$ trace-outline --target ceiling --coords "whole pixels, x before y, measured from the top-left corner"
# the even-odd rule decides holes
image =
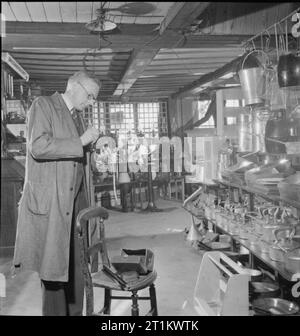
[[[297,3],[236,3],[192,2],[146,2],[147,6],[154,10],[144,14],[138,14],[141,2],[2,2],[2,12],[5,18],[5,35],[2,39],[2,51],[8,51],[30,75],[30,82],[42,87],[45,94],[50,94],[56,91],[64,91],[67,79],[73,72],[85,69],[94,73],[102,82],[99,99],[103,100],[134,99],[151,99],[173,97],[198,93],[200,83],[210,82],[220,86],[235,84],[234,80],[223,75],[230,71],[229,65],[245,52],[244,43],[248,39],[286,16],[299,7]],[[96,10],[102,5],[106,9],[105,18],[118,24],[116,29],[100,35],[85,28],[85,24],[97,18]],[[128,14],[115,9],[127,5],[137,8],[137,12]]]

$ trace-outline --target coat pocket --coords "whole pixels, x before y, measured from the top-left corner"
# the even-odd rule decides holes
[[[51,189],[51,187],[42,183],[31,182],[28,184],[27,197],[27,207],[30,212],[35,215],[48,215],[49,213],[52,194]]]

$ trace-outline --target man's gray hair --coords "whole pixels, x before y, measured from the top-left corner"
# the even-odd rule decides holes
[[[68,86],[69,86],[76,82],[80,82],[84,79],[90,79],[94,81],[99,87],[100,88],[101,88],[101,84],[100,80],[96,78],[93,74],[91,74],[86,71],[77,71],[79,72],[75,72],[72,76],[69,77],[68,82]]]

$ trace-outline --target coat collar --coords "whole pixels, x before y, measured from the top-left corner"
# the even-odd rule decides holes
[[[60,93],[56,92],[51,96],[51,97],[56,109],[69,111],[69,110],[65,102]]]
[[[72,131],[72,133],[78,136],[79,135],[76,127],[73,120],[71,113],[68,108],[65,102],[60,93],[56,92],[51,96],[51,99],[53,103],[56,110],[59,111],[62,116],[64,116],[63,120],[67,120],[69,127]]]

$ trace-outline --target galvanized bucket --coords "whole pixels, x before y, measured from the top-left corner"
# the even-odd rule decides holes
[[[242,64],[241,69],[238,73],[240,80],[242,90],[245,100],[245,105],[252,105],[263,104],[265,100],[266,79],[264,67],[261,66],[244,69],[244,64],[249,55],[259,50],[253,50],[245,57]]]

